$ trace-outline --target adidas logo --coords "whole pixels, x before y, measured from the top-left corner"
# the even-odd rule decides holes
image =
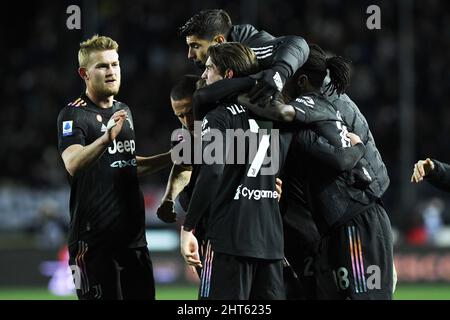
[[[283,88],[283,82],[279,73],[277,71],[273,77],[274,82],[277,87],[278,91],[280,91],[281,92]]]

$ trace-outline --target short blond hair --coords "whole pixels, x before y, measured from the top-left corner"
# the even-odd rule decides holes
[[[88,66],[89,60],[89,55],[93,52],[97,51],[114,50],[118,53],[119,46],[117,42],[110,38],[105,36],[100,36],[96,34],[92,37],[84,42],[80,43],[80,48],[78,52],[78,58],[79,66],[84,68]]]

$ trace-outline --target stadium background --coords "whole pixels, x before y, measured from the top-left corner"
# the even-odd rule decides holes
[[[177,37],[177,28],[196,12],[205,8],[222,8],[228,11],[235,24],[250,23],[275,35],[298,34],[333,53],[350,58],[353,63],[353,78],[349,93],[365,115],[390,174],[391,184],[384,200],[394,227],[396,260],[399,279],[397,299],[450,299],[450,196],[427,185],[411,186],[409,179],[415,160],[429,156],[450,162],[449,138],[450,134],[450,73],[450,5],[445,0],[349,1],[329,0],[263,1],[251,0],[234,1],[92,0],[79,1],[39,1],[26,3],[19,8],[12,6],[0,12],[2,48],[1,57],[0,178],[0,299],[40,299],[73,298],[65,264],[66,254],[63,248],[68,220],[68,188],[63,165],[57,151],[56,118],[60,109],[83,91],[83,83],[76,73],[78,43],[96,33],[110,36],[119,42],[122,71],[122,87],[118,98],[131,106],[134,115],[138,154],[148,155],[167,151],[170,147],[170,135],[179,125],[170,108],[169,91],[180,75],[200,72],[188,61],[184,39]],[[155,212],[161,198],[169,170],[142,179],[145,195],[148,230],[158,286],[158,299],[195,299],[195,278],[185,269],[177,249],[179,225],[166,225],[155,219]],[[66,8],[73,4],[81,6],[82,30],[68,30]],[[369,16],[365,9],[374,3],[381,8],[381,30],[369,30],[365,24]]]

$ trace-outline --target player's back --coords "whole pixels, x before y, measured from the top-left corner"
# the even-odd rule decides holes
[[[206,115],[204,121],[203,134],[210,134],[210,129],[217,128],[221,131],[225,138],[224,153],[226,159],[218,193],[211,206],[207,228],[207,237],[211,242],[215,251],[234,255],[266,259],[281,259],[283,255],[283,237],[281,217],[279,211],[275,180],[286,152],[277,147],[279,143],[277,132],[269,129],[265,133],[259,130],[260,126],[271,127],[271,122],[259,122],[248,115],[244,107],[234,104],[223,104]],[[266,165],[262,162],[267,155],[270,148],[270,159],[272,163]],[[251,140],[255,142],[253,153]],[[276,160],[277,156],[279,161],[277,166]],[[271,165],[273,170],[269,169]]]
[[[337,167],[327,164],[322,158],[326,155],[313,147],[317,141],[316,135],[326,139],[327,143],[337,148],[351,148],[351,143],[347,135],[349,131],[340,112],[335,105],[328,100],[323,94],[308,94],[315,108],[331,108],[335,111],[339,121],[322,121],[308,129],[299,131],[293,141],[291,153],[298,164],[291,172],[302,181],[310,202],[314,219],[320,232],[325,235],[333,226],[346,222],[372,202],[372,198],[368,195],[365,188],[360,188],[355,182],[353,170],[343,171]],[[358,160],[364,156],[364,150],[358,150]]]
[[[325,96],[336,108],[340,113],[349,130],[360,136],[361,139],[366,147],[366,151],[361,163],[367,171],[371,178],[372,182],[369,187],[370,192],[376,197],[380,198],[388,188],[390,181],[387,171],[387,169],[377,148],[368,124],[364,116],[356,105],[347,94],[338,95],[334,94],[330,96],[326,95]]]

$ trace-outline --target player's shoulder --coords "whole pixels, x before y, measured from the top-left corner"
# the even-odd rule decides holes
[[[115,100],[114,99],[114,104],[115,108],[119,109],[123,109],[130,110],[130,107],[125,103],[121,101]]]
[[[224,104],[220,104],[215,108],[211,110],[206,114],[204,118],[213,119],[217,119],[224,118],[227,116],[225,106]]]
[[[231,122],[231,118],[227,111],[226,106],[225,104],[220,104],[215,108],[207,113],[204,117],[202,121],[202,130],[213,127],[214,128],[225,129],[229,127]]]
[[[298,109],[301,109],[303,113],[307,112],[309,114],[314,111],[318,109],[329,109],[329,105],[327,108],[328,103],[321,99],[319,99],[319,96],[315,95],[302,95],[298,97],[289,102],[289,104]]]
[[[86,107],[88,103],[87,98],[86,100],[83,96],[79,96],[79,97],[69,102],[66,106],[66,107],[70,107],[77,108]]]
[[[356,107],[356,105],[352,99],[346,94],[345,93],[341,94],[335,92],[331,94],[331,95],[327,93],[324,94],[327,100],[334,104],[338,106],[347,106]]]
[[[223,103],[209,113],[210,117],[212,118],[221,119],[229,121],[233,121],[234,119],[244,117],[248,117],[247,111],[245,107],[239,104],[235,103]]]
[[[253,25],[247,24],[242,24],[240,25],[233,25],[230,34],[231,40],[236,42],[245,43],[249,38],[253,36],[259,32]]]
[[[317,99],[315,99],[315,96],[312,96],[302,95],[293,100],[292,103],[301,105],[306,107],[313,108],[315,107],[317,103]]]
[[[71,114],[72,115],[76,114],[83,110],[88,105],[88,101],[82,96],[80,96],[70,101],[60,110],[59,115]]]

